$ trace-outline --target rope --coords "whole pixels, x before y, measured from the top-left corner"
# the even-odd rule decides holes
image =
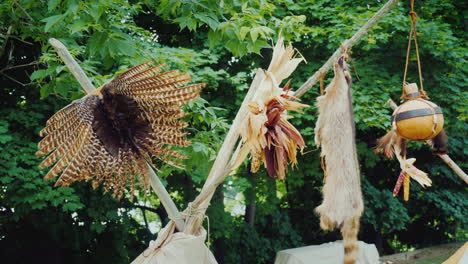
[[[324,81],[326,74],[324,73],[320,70],[318,70],[320,74],[319,83],[320,81],[320,95],[323,96],[324,94]]]
[[[351,64],[354,70],[354,71],[357,81],[361,81],[361,80],[359,76],[356,68],[354,59],[350,56],[350,58]]]
[[[324,174],[323,181],[324,183],[325,181],[325,180],[327,177],[327,173],[326,168],[325,159],[322,155],[320,158],[320,164]]]
[[[423,84],[422,71],[420,58],[419,53],[419,49],[417,39],[416,22],[417,24],[417,14],[414,10],[414,0],[410,0],[411,11],[409,13],[412,21],[411,28],[409,36],[407,52],[406,59],[404,74],[403,78],[402,93],[401,99],[417,99],[415,98],[408,98],[405,93],[406,80],[411,50],[412,40],[414,37],[415,48],[417,59],[418,70],[420,83],[420,89],[421,95],[416,98],[425,98],[429,99],[424,89]]]
[[[174,234],[175,228],[175,220],[185,220],[191,217],[195,217],[201,220],[207,219],[207,246],[210,247],[210,221],[208,216],[204,215],[205,210],[206,211],[207,207],[199,208],[194,208],[193,204],[189,203],[186,209],[181,213],[179,217],[168,216],[172,223],[172,227],[168,230],[165,230],[169,225],[159,231],[158,237],[155,241],[151,241],[147,249],[142,253],[145,258],[149,257],[151,254],[155,254],[164,246],[169,242],[174,240],[168,239]],[[161,241],[157,243],[160,238],[161,232],[162,232],[168,235]]]
[[[434,106],[429,103],[429,102],[424,100],[420,98],[419,99],[415,99],[417,100],[424,103],[429,106],[433,113],[432,115],[433,119],[433,123],[432,130],[431,134],[427,137],[421,140],[427,140],[432,138],[437,135],[436,133],[436,129],[438,125],[437,113],[436,112]]]
[[[209,218],[205,213],[206,209],[207,211],[207,207],[198,208],[194,208],[193,204],[189,203],[186,209],[181,213],[181,217],[179,217],[183,220],[189,219],[190,217],[194,217],[200,219],[202,222],[205,218],[207,221],[207,239],[208,247],[210,247],[210,223]],[[176,219],[170,218],[173,222]]]

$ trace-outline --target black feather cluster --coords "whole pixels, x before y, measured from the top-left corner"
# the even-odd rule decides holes
[[[105,87],[102,91],[102,97],[94,111],[94,118],[92,126],[98,138],[107,150],[112,156],[117,157],[119,150],[125,151],[130,150],[137,154],[143,146],[138,146],[138,141],[142,142],[146,138],[148,138],[151,131],[150,123],[141,114],[143,111],[139,107],[135,100],[128,96],[114,93],[109,89]]]

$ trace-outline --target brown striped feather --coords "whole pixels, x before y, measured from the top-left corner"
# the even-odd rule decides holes
[[[76,119],[73,123],[65,124],[63,130],[54,131],[53,133],[49,134],[41,140],[38,144],[39,151],[37,153],[38,157],[45,155],[49,153],[53,150],[67,141],[72,137],[76,135],[77,133],[83,126],[79,119]]]
[[[172,70],[174,71],[170,71],[164,72],[164,73],[149,77],[145,79],[136,79],[130,78],[126,80],[126,81],[130,87],[138,87],[142,85],[154,83],[158,83],[162,84],[170,82],[175,79],[178,77],[176,76],[184,75],[177,70]]]
[[[84,135],[85,137],[87,132],[91,129],[89,127],[82,135],[78,136],[77,140],[73,143],[69,149],[69,151],[64,154],[64,155],[54,166],[46,175],[44,178],[47,180],[49,180],[57,176],[66,166],[75,154],[79,148],[81,148],[84,139]]]
[[[89,142],[89,132],[88,135],[84,135],[85,138],[83,143],[83,147],[80,148],[74,156],[60,176],[56,183],[57,185],[64,186],[68,186],[75,181],[82,180],[83,175],[80,173],[85,165],[86,167],[85,161],[86,163],[86,157],[88,157],[90,153],[91,149]]]
[[[55,163],[57,159],[61,159],[66,153],[70,151],[70,149],[73,145],[73,141],[74,143],[80,137],[80,133],[81,133],[87,129],[87,125],[81,125],[76,131],[76,133],[73,133],[71,136],[66,139],[67,144],[62,144],[57,148],[39,164],[39,167],[42,168],[48,167]],[[44,149],[44,148],[39,150],[36,154],[38,157],[46,155],[52,151],[52,149]]]
[[[148,69],[153,63],[151,62],[146,62],[146,63],[136,66],[120,74],[119,74],[118,78],[123,79],[127,79]]]
[[[69,117],[72,112],[76,112],[77,110],[76,106],[76,101],[74,101],[60,110],[51,117],[50,117],[46,123],[48,125],[59,121],[65,118]]]
[[[163,92],[169,92],[174,90],[184,85],[189,83],[191,80],[190,78],[186,78],[184,79],[176,80],[171,82],[165,83],[158,83],[156,82],[144,84],[139,85],[131,86],[128,90],[124,91],[125,94],[134,96],[137,95],[150,95],[157,94]]]
[[[154,67],[148,69],[132,76],[124,78],[126,80],[133,82],[149,78],[155,76],[155,74],[161,72],[162,68],[166,67],[168,65],[166,64],[161,64]]]
[[[100,88],[100,93],[89,95],[73,102],[50,118],[45,128],[41,131],[41,135],[48,134],[39,144],[38,155],[42,156],[51,153],[40,165],[49,166],[56,162],[45,178],[50,179],[61,173],[56,185],[65,186],[79,180],[92,181],[93,188],[103,183],[105,192],[111,192],[114,197],[119,198],[123,196],[125,188],[134,191],[136,183],[140,183],[145,187],[149,187],[149,173],[147,162],[151,163],[152,156],[174,166],[181,166],[178,160],[186,158],[177,151],[170,149],[171,145],[186,146],[191,143],[184,137],[189,134],[182,130],[188,123],[178,120],[186,115],[180,106],[196,98],[205,84],[197,84],[186,86],[191,80],[189,74],[181,73],[177,70],[160,73],[165,64],[150,68],[150,62],[132,68],[121,74]],[[113,144],[113,149],[108,147]]]
[[[78,117],[77,112],[78,114],[78,110],[76,106],[75,106],[73,110],[68,112],[60,119],[53,122],[47,122],[46,127],[43,128],[39,133],[41,137],[46,136],[44,135],[49,134],[56,130],[60,129],[64,126],[71,122],[74,122]]]
[[[190,141],[189,141],[184,138],[179,137],[171,135],[158,135],[157,137],[156,135],[152,141],[154,143],[158,143],[174,145],[179,146],[188,146],[191,144]]]

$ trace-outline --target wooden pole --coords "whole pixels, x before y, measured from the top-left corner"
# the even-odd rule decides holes
[[[229,172],[228,167],[232,152],[239,137],[239,128],[247,113],[247,105],[250,101],[255,93],[256,89],[265,76],[262,70],[258,69],[256,74],[248,91],[230,128],[220,149],[206,181],[200,193],[190,205],[197,210],[197,214],[204,214],[217,187],[227,176]],[[199,215],[189,216],[184,232],[190,234],[197,234],[202,220],[204,219],[197,216]]]
[[[95,90],[95,88],[84,72],[72,56],[66,47],[58,40],[54,38],[50,38],[49,42],[55,49],[57,53],[64,62],[67,67],[83,88],[88,94]]]
[[[458,175],[461,179],[465,181],[466,184],[468,184],[468,176],[447,154],[444,154],[440,155],[436,155],[440,158]],[[390,98],[387,102],[388,105],[394,110],[398,107],[396,103],[391,99]]]
[[[160,181],[152,167],[148,164],[150,172],[150,178],[151,186],[159,198],[163,206],[168,214],[169,218],[174,221],[178,230],[180,231],[184,230],[185,223],[181,215],[174,202],[171,198],[161,181]],[[93,92],[96,89],[78,64],[72,56],[66,47],[57,39],[52,38],[48,41],[55,49],[60,57],[80,84],[88,94]]]
[[[185,222],[182,216],[177,207],[164,186],[157,175],[152,167],[148,164],[149,169],[150,173],[150,183],[152,188],[157,195],[161,203],[165,209],[168,214],[169,218],[175,222],[176,227],[179,231],[183,231],[185,227]]]
[[[343,50],[351,48],[354,45],[387,13],[394,7],[398,4],[399,0],[390,0],[377,12],[349,39],[344,42],[333,54],[320,69],[313,74],[294,94],[296,97],[300,97],[306,92],[310,89],[319,81],[321,76],[326,73],[331,69],[333,65],[341,55]]]

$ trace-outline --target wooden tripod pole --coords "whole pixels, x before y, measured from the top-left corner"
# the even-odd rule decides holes
[[[390,0],[377,12],[349,39],[343,42],[342,46],[338,48],[322,67],[311,76],[295,93],[293,96],[300,97],[306,92],[310,89],[319,81],[321,76],[326,73],[331,69],[333,65],[341,55],[344,49],[349,49],[355,44],[383,17],[394,7],[398,4],[399,0]]]
[[[166,211],[170,219],[174,221],[178,230],[183,232],[185,223],[181,215],[174,202],[171,198],[166,189],[156,174],[152,167],[148,164],[150,172],[150,180],[151,186],[157,195]],[[83,88],[88,94],[92,92],[96,89],[78,64],[72,56],[66,47],[57,39],[52,38],[48,41],[55,49],[57,53],[74,76]]]
[[[443,160],[461,179],[465,181],[466,184],[468,184],[468,175],[451,159],[449,155],[445,154],[441,154],[443,155],[435,155],[437,156]],[[391,99],[390,98],[387,102],[388,105],[394,110],[398,107],[396,103]]]

